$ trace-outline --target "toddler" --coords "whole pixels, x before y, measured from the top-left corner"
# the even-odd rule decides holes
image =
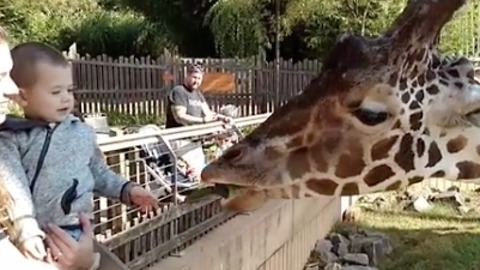
[[[19,88],[19,94],[15,100],[24,110],[25,118],[16,118],[8,117],[0,127],[0,176],[14,199],[14,206],[11,214],[15,221],[16,244],[27,257],[43,260],[47,254],[43,242],[45,235],[42,229],[49,223],[57,224],[78,241],[82,233],[78,214],[82,212],[87,213],[92,217],[94,191],[105,197],[118,200],[123,203],[141,206],[143,210],[158,209],[157,201],[152,194],[133,182],[125,180],[109,169],[96,142],[96,135],[93,129],[72,114],[74,103],[72,70],[66,58],[57,50],[45,44],[32,42],[19,45],[12,49],[13,67],[11,73],[12,78]],[[62,254],[51,254],[58,258]]]

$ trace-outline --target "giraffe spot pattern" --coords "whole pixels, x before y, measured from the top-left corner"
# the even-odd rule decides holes
[[[389,79],[388,84],[393,87],[395,87],[397,83],[398,79],[398,74],[399,73],[395,72],[391,74]]]
[[[423,182],[424,177],[419,176],[415,176],[408,179],[409,186],[410,185],[421,182],[422,180]]]
[[[448,78],[446,74],[441,70],[440,71],[439,69],[438,74],[441,78],[441,79],[448,80]]]
[[[417,139],[416,147],[417,151],[416,149],[418,155],[420,156],[418,157],[422,157],[424,153],[426,148],[425,143],[425,142],[420,138]]]
[[[328,169],[328,163],[326,158],[325,157],[322,146],[321,142],[319,142],[311,147],[309,151],[310,156],[314,166],[315,166],[316,170],[320,172],[326,172]]]
[[[288,135],[294,134],[303,129],[309,124],[311,119],[310,117],[311,111],[306,108],[305,109],[292,112],[291,119],[295,119],[295,121],[289,121],[288,124],[286,122],[280,121],[271,126],[267,133],[267,137],[282,137]]]
[[[449,82],[447,80],[441,79],[438,81],[443,85],[447,87],[449,86]]]
[[[480,145],[476,146],[476,151],[479,156],[480,156]]]
[[[451,69],[446,72],[451,76],[455,78],[459,78],[460,76],[459,72],[457,72],[459,71],[455,69]]]
[[[360,194],[358,185],[355,183],[348,183],[344,185],[341,192],[341,195],[349,196],[350,195],[356,195]]]
[[[308,159],[308,157],[307,148],[300,148],[291,152],[288,158],[287,163],[287,169],[289,172],[291,178],[293,179],[297,179],[302,177],[306,172],[310,170],[310,165]]]
[[[374,144],[371,150],[371,157],[372,161],[374,161],[382,159],[387,158],[391,149],[397,141],[399,137],[400,136],[396,135],[395,136],[388,138],[386,138]]]
[[[445,176],[445,172],[441,170],[439,171],[438,171],[432,174],[430,177],[436,178],[440,178]]]
[[[434,81],[436,79],[436,75],[435,74],[432,70],[428,70],[426,73],[426,80],[429,81]]]
[[[418,102],[421,104],[423,103],[425,95],[424,94],[423,90],[418,91],[415,95],[415,98],[417,101]]]
[[[310,179],[306,181],[306,187],[311,190],[321,195],[334,195],[335,191],[338,186],[338,184],[333,181],[329,179]]]
[[[460,135],[455,138],[447,142],[447,151],[450,153],[455,153],[460,151],[464,149],[466,146],[468,142],[467,138],[462,135]]]
[[[413,101],[411,102],[409,107],[407,107],[411,110],[421,109],[420,108],[420,104],[417,104],[419,103],[415,100],[411,100]]]
[[[473,179],[480,178],[480,164],[474,162],[468,161],[457,162],[456,166],[459,171],[458,176],[459,179]]]
[[[395,182],[386,187],[386,191],[392,191],[396,190],[400,188],[402,184],[402,181],[399,180]]]
[[[389,166],[385,164],[382,164],[375,167],[368,172],[364,178],[364,181],[369,187],[374,186],[378,184],[383,182],[394,175],[396,174],[393,171]]]
[[[326,151],[328,153],[333,154],[338,147],[341,141],[342,136],[340,135],[342,134],[335,134],[333,135],[324,137],[323,139],[322,146]]]
[[[416,131],[420,129],[422,125],[423,112],[421,111],[414,113],[410,115],[410,121],[411,129],[414,131]]]
[[[401,101],[406,104],[407,103],[410,101],[410,93],[406,92],[404,92],[401,97]]]
[[[464,86],[463,83],[459,82],[455,82],[454,84],[457,88],[462,89],[463,89]]]
[[[413,151],[413,138],[411,134],[407,133],[402,138],[400,142],[400,144],[398,152],[396,153],[394,157],[394,161],[406,172],[408,172],[414,169],[414,162],[415,154]]]
[[[438,86],[434,85],[430,85],[432,86],[427,87],[426,91],[431,95],[435,95],[439,93],[439,89]]]
[[[425,79],[426,75],[425,73],[421,75],[420,75],[417,80],[419,86],[422,87],[425,85]]]
[[[392,129],[397,129],[401,128],[401,121],[399,120],[397,120],[393,126]]]
[[[361,144],[357,143],[351,143],[348,148],[350,152],[344,153],[340,156],[335,172],[335,175],[340,178],[346,178],[358,175],[362,172],[366,165],[363,159],[363,148]]]
[[[429,147],[428,154],[428,162],[426,166],[427,167],[432,167],[436,165],[442,158],[442,156],[441,151],[440,151],[436,142],[431,142]]]
[[[406,90],[408,86],[406,80],[407,79],[403,77],[400,79],[400,83],[399,87],[400,91],[402,91]]]

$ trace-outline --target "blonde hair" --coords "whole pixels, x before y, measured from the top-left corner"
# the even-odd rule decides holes
[[[11,218],[10,212],[13,202],[13,200],[10,194],[7,190],[3,182],[1,180],[0,183],[0,231],[3,231],[12,238],[15,238],[13,228],[13,221]]]

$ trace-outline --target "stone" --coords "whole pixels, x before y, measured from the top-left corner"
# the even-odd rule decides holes
[[[456,191],[447,191],[434,195],[431,201],[452,204],[455,206],[461,206],[465,205],[465,200],[461,193],[460,193]]]
[[[329,238],[331,242],[333,245],[332,250],[335,254],[339,256],[343,256],[349,252],[348,248],[350,245],[350,240],[343,236],[343,235],[336,233],[332,233]]]
[[[458,206],[457,209],[460,214],[467,214],[472,210],[467,206]]]
[[[429,203],[425,197],[421,196],[419,197],[418,197],[413,201],[412,206],[414,210],[421,213],[429,211],[433,206]]]
[[[331,263],[338,261],[338,258],[336,254],[332,252],[333,246],[332,242],[328,240],[324,239],[323,239],[316,241],[315,247],[313,251],[313,258],[320,268],[321,268]]]
[[[369,261],[369,265],[372,266],[377,265],[380,260],[386,255],[391,253],[393,249],[392,248],[389,238],[384,236],[379,235],[377,236],[359,237],[352,240],[350,249],[352,253],[364,253],[368,255]]]
[[[424,187],[420,189],[409,189],[405,191],[404,196],[405,197],[407,197],[407,200],[414,201],[420,197],[422,197],[428,200],[434,195],[438,193],[437,192],[431,188],[427,187]]]
[[[322,269],[325,270],[340,270],[342,269],[342,265],[337,263],[331,263],[327,265]]]
[[[367,266],[368,264],[369,266],[369,258],[367,254],[361,253],[347,253],[349,254],[345,254],[342,258],[342,261],[348,264],[363,265]]]
[[[343,212],[342,217],[342,221],[346,223],[354,223],[359,222],[361,218],[362,212],[361,208],[356,206],[350,206]]]

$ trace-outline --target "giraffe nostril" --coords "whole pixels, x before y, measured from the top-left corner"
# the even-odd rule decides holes
[[[231,148],[224,153],[223,158],[228,161],[235,161],[242,157],[243,152],[242,148]]]

